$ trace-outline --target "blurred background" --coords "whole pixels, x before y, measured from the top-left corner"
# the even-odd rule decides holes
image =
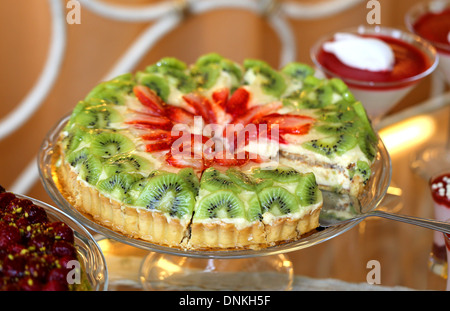
[[[43,139],[52,126],[72,109],[78,100],[82,99],[90,89],[103,79],[137,37],[155,21],[145,22],[118,21],[95,14],[81,3],[80,24],[66,24],[65,52],[54,85],[39,107],[25,123],[0,141],[0,184],[8,189],[15,185],[19,177],[34,160]],[[279,37],[262,14],[256,14],[248,10],[224,8],[200,14],[185,14],[183,21],[173,30],[159,40],[136,66],[134,70],[139,70],[165,56],[177,57],[188,63],[195,61],[199,55],[210,52],[217,52],[240,63],[245,58],[258,58],[266,61],[275,67],[279,66],[281,45]],[[36,83],[44,67],[51,40],[52,16],[49,1],[1,0],[0,5],[0,69],[0,119],[4,118],[18,106]],[[297,61],[312,64],[309,54],[310,47],[321,36],[340,29],[367,23],[366,17],[370,10],[366,6],[368,1],[362,0],[335,14],[313,19],[286,19],[295,36]],[[381,10],[381,25],[405,29],[404,16],[409,7],[415,4],[418,0],[380,0]],[[390,112],[393,113],[423,101],[429,95],[431,77],[428,77]],[[51,203],[39,180],[31,181],[26,194]],[[148,5],[164,2],[160,0],[101,0],[105,3],[132,6]],[[332,0],[298,0],[293,2],[304,4],[326,4]],[[63,9],[67,15],[71,9],[66,8],[67,1],[61,0]]]

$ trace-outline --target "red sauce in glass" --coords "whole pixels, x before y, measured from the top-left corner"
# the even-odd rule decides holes
[[[432,194],[433,199],[437,204],[444,205],[448,208],[450,208],[450,173],[446,173],[434,178],[430,181],[431,194]]]
[[[413,26],[414,29],[417,34],[429,41],[442,44],[448,46],[449,50],[443,50],[436,46],[439,51],[442,52],[450,53],[450,44],[448,40],[448,34],[450,31],[450,9],[446,9],[438,13],[429,12],[425,14],[418,19]]]
[[[318,53],[317,58],[318,62],[324,67],[338,76],[343,79],[348,79],[371,82],[394,82],[403,80],[420,74],[427,70],[431,65],[426,55],[417,48],[406,42],[387,36],[379,36],[367,35],[364,37],[372,37],[380,39],[390,45],[394,52],[395,56],[395,62],[393,70],[391,71],[374,72],[350,67],[344,64],[333,54],[325,51],[321,48]],[[404,84],[396,87],[402,87],[406,85]],[[386,89],[390,87],[385,87],[382,89]]]

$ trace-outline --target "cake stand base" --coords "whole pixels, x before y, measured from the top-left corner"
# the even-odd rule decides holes
[[[141,275],[141,282],[144,290],[184,290],[201,291],[205,290],[218,291],[254,291],[258,290],[265,291],[280,291],[291,290],[294,276],[292,262],[284,255],[275,255],[269,256],[234,259],[192,258],[156,253],[150,253],[142,263],[140,271]]]

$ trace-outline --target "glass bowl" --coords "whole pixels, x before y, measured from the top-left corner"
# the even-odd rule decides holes
[[[60,133],[69,119],[68,115],[57,124],[50,131],[43,142],[38,155],[39,171],[42,182],[46,190],[52,199],[59,207],[89,228],[105,236],[129,245],[141,248],[149,251],[186,257],[226,259],[264,256],[281,254],[309,247],[328,240],[343,233],[358,224],[361,220],[348,223],[332,227],[323,228],[319,227],[308,235],[298,240],[291,242],[271,247],[255,250],[235,250],[213,251],[186,250],[163,246],[155,244],[142,240],[133,238],[112,230],[94,221],[89,217],[81,213],[69,203],[63,195],[58,187],[59,183],[57,176],[54,172],[52,163],[56,162],[54,148],[56,146]],[[373,168],[373,176],[360,199],[364,211],[369,211],[375,209],[384,197],[388,189],[391,177],[391,163],[389,155],[383,143],[380,138],[376,159]]]
[[[90,290],[95,291],[106,291],[108,287],[108,274],[106,260],[98,244],[91,234],[75,219],[59,209],[48,204],[27,196],[19,194],[14,194],[18,198],[31,200],[36,205],[43,208],[45,210],[50,221],[61,221],[68,225],[74,231],[74,240],[81,266],[84,268],[86,276],[90,286]]]

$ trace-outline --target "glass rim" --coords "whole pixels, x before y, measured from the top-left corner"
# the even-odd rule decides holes
[[[405,15],[405,24],[409,31],[414,34],[420,36],[415,30],[413,26],[418,17],[424,16],[422,14],[433,11],[430,8],[433,3],[441,3],[446,6],[442,8],[450,8],[450,0],[434,0],[432,1],[428,1],[420,2],[414,5],[409,9]],[[429,42],[439,51],[445,52],[450,54],[450,44],[445,44],[431,40],[421,37],[425,40]],[[437,9],[436,12],[440,12]]]
[[[418,35],[394,28],[381,26],[369,26],[361,25],[356,27],[345,28],[341,30],[330,33],[319,38],[310,50],[310,56],[315,65],[326,75],[339,78],[351,86],[363,88],[399,88],[407,86],[431,74],[436,68],[439,61],[439,57],[435,48],[427,41],[419,36]],[[402,40],[413,45],[422,51],[430,61],[430,65],[427,69],[420,73],[411,77],[395,81],[387,82],[365,81],[342,77],[338,74],[328,69],[319,62],[316,56],[323,43],[332,39],[335,34],[340,32],[344,32],[363,35],[378,34],[383,35]]]

